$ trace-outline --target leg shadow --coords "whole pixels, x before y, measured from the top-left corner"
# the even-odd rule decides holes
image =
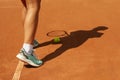
[[[93,38],[97,38],[101,37],[104,33],[100,32],[97,31],[103,31],[108,29],[108,27],[104,26],[99,26],[95,28],[94,28],[91,30],[80,30],[72,32],[71,32],[69,36],[61,38],[61,42],[62,46],[57,49],[53,52],[45,56],[42,60],[45,62],[49,61],[50,60],[55,58],[60,55],[67,50],[78,47],[80,46],[88,40],[88,39]]]

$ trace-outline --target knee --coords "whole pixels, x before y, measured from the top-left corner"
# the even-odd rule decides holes
[[[32,4],[27,6],[27,10],[30,11],[35,12],[39,12],[40,8],[40,4],[38,3],[36,4]]]
[[[38,6],[32,6],[26,9],[29,11],[35,12],[39,12],[40,7]]]

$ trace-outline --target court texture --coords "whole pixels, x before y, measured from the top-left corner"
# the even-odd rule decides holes
[[[21,47],[23,43],[23,36],[24,32],[23,27],[21,14],[22,12],[22,5],[20,1],[21,0],[0,0],[0,80],[120,80],[120,0],[42,0],[41,5],[38,28],[36,35],[36,40],[40,41],[40,46],[36,48],[36,52],[35,50],[37,56],[44,61],[43,65],[37,68],[32,67],[19,61],[16,57],[17,54],[21,48]],[[67,37],[62,38],[62,42],[58,44],[53,44],[49,42],[53,39],[50,37],[46,36],[47,32],[49,32],[53,30],[64,30],[68,32],[69,36]]]

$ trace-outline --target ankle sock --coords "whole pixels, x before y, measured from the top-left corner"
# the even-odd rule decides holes
[[[27,53],[28,54],[32,54],[33,49],[33,45],[25,43],[24,42],[23,47]]]

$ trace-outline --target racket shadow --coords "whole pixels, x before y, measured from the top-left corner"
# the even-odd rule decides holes
[[[85,43],[88,39],[94,38],[98,38],[102,36],[104,33],[100,32],[97,31],[101,31],[106,30],[109,28],[105,26],[99,26],[95,28],[94,28],[91,30],[81,30],[75,31],[70,33],[70,35],[65,37],[61,38],[61,42],[58,44],[62,44],[62,46],[57,49],[53,52],[47,55],[42,59],[44,63],[50,60],[55,58],[65,52],[66,50],[78,47]],[[53,43],[52,39],[51,41],[45,42],[46,43],[41,43],[38,47],[46,46]]]

